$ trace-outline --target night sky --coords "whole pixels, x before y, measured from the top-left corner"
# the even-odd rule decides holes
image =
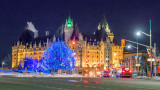
[[[78,23],[81,32],[85,32],[83,33],[89,32],[91,33],[97,30],[98,23],[99,23],[102,15],[105,14],[111,30],[115,35],[115,36],[119,41],[123,38],[136,41],[136,36],[135,34],[137,30],[140,30],[149,33],[149,21],[151,18],[152,22],[152,28],[153,42],[157,43],[158,48],[160,45],[159,39],[160,37],[160,0],[0,0],[0,58],[2,58],[6,55],[11,53],[11,48],[12,44],[16,42],[25,29],[27,20],[28,21],[33,22],[36,28],[39,32],[39,36],[45,35],[45,31],[48,30],[50,31],[50,34],[53,34],[61,24],[65,23],[65,21],[69,14],[69,11],[74,23]],[[149,37],[142,35],[139,40],[142,43],[150,45],[149,44]]]

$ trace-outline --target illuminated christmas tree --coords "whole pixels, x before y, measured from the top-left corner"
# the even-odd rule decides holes
[[[66,44],[60,41],[57,42],[55,42],[50,45],[45,51],[43,54],[43,57],[42,58],[44,59],[45,63],[43,63],[44,67],[49,70],[54,70],[56,71],[60,69],[65,70],[72,70],[74,67],[75,63],[75,59],[73,54],[75,53],[73,51],[69,49],[69,47],[65,45]]]

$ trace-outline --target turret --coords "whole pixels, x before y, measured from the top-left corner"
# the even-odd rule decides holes
[[[20,44],[19,40],[18,39],[17,46],[17,48]]]
[[[31,42],[29,48],[32,48],[32,44]]]
[[[55,33],[53,37],[53,42],[57,41],[56,40]]]
[[[38,47],[41,48],[41,42],[40,40]]]
[[[110,31],[108,23],[107,24],[105,29],[107,33],[107,34],[111,32]]]
[[[35,41],[34,48],[37,48],[36,42]]]
[[[101,28],[101,26],[99,22],[98,29],[99,31]]]

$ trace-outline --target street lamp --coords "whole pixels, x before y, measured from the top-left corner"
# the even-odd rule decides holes
[[[150,37],[150,49],[151,53],[150,58],[151,58],[150,65],[151,63],[150,67],[151,69],[150,70],[152,74],[152,49],[151,51],[152,47],[152,40],[151,35],[152,37],[151,32],[151,19],[150,21],[150,34],[148,34],[144,32],[141,31],[137,32],[138,37],[141,33],[149,37]]]
[[[137,34],[137,36],[140,36],[141,34],[142,33],[138,31]]]
[[[137,49],[137,47],[130,45],[129,45],[126,47],[130,49],[132,47],[136,49]]]
[[[3,65],[6,63],[2,62],[2,71],[3,69]]]
[[[130,49],[132,47],[130,45],[126,47]]]

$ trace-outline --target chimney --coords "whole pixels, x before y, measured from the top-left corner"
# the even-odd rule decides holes
[[[34,38],[37,38],[38,36],[38,31],[35,31],[34,34]]]
[[[46,31],[45,34],[47,36],[49,36],[49,31]]]

